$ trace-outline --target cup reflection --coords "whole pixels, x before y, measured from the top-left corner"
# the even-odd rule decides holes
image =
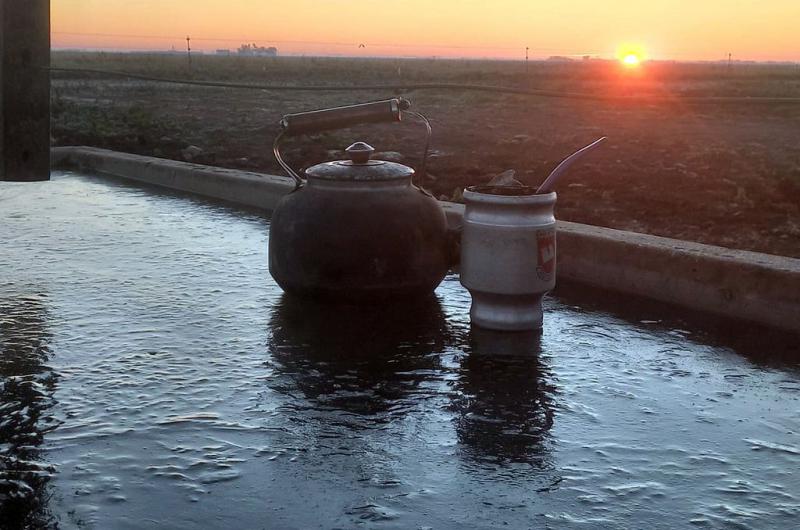
[[[541,337],[539,332],[522,332],[518,333],[498,332],[473,327],[470,332],[470,351],[462,360],[455,388],[457,392],[453,405],[458,414],[456,421],[457,438],[464,447],[464,455],[470,459],[483,462],[506,463],[526,463],[539,468],[549,467],[550,458],[548,435],[554,420],[554,394],[556,390],[547,366],[541,357]]]

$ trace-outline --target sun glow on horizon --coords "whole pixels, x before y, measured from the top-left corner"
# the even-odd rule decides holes
[[[635,68],[641,65],[646,59],[646,53],[644,48],[641,44],[628,43],[620,45],[617,49],[616,56],[621,64],[629,68]]]
[[[630,67],[635,67],[640,65],[641,59],[635,54],[632,53],[625,56],[622,60],[623,64]]]

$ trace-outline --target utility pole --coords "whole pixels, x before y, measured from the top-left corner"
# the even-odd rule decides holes
[[[729,52],[728,57],[728,72],[730,73],[732,66],[732,53]]]
[[[190,43],[191,39],[190,36],[186,36],[187,48],[187,55],[189,68],[191,71],[192,65],[191,48]]]
[[[50,179],[50,0],[0,0],[0,181],[41,181]]]
[[[529,73],[529,47],[526,46],[525,51],[525,61],[526,69],[525,67],[526,75]]]

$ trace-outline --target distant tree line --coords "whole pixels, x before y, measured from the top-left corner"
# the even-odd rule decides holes
[[[247,56],[263,56],[274,57],[278,55],[278,49],[275,47],[264,47],[258,46],[254,43],[252,44],[243,44],[238,48],[237,53],[238,55]]]

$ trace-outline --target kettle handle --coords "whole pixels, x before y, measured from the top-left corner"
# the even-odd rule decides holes
[[[286,136],[315,133],[327,130],[343,128],[358,124],[401,121],[401,111],[410,109],[410,102],[402,97],[386,100],[348,106],[338,107],[285,115],[279,124]]]
[[[411,105],[409,101],[403,98],[392,99],[360,104],[285,115],[280,122],[281,131],[275,139],[273,146],[273,152],[277,161],[286,172],[294,179],[296,184],[295,189],[299,189],[303,184],[303,180],[283,159],[280,153],[280,144],[285,137],[306,134],[311,134],[331,129],[344,128],[359,124],[387,122],[398,122],[402,120],[402,111],[408,111]],[[421,114],[414,112],[409,112],[409,114],[422,120],[427,128],[427,140],[420,172],[424,177],[431,136],[431,130],[430,123]]]

